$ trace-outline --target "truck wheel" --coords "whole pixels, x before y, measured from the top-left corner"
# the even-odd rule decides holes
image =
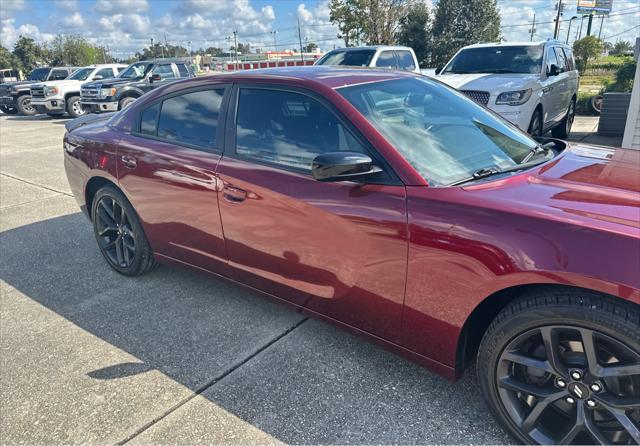
[[[542,136],[542,128],[543,124],[542,119],[542,114],[540,109],[536,109],[533,114],[531,120],[528,130],[528,133],[533,137],[537,137]]]
[[[638,307],[619,299],[612,299],[580,290],[549,289],[528,294],[510,304],[498,314],[483,337],[478,356],[477,368],[480,390],[492,410],[521,444],[640,444],[640,431],[636,425],[640,408],[640,311]]]
[[[76,118],[85,114],[87,112],[83,108],[79,96],[73,96],[68,98],[67,103],[67,112],[72,118]]]
[[[14,115],[18,113],[18,111],[16,108],[12,107],[4,106],[0,106],[0,111],[1,111],[5,114],[10,115]]]
[[[133,103],[136,99],[137,98],[130,97],[126,97],[119,101],[119,110],[121,110],[127,107]]]
[[[23,95],[18,98],[16,102],[17,109],[20,114],[24,116],[32,116],[36,114],[36,110],[31,104],[31,96],[27,95]]]
[[[570,132],[575,116],[575,99],[572,99],[570,103],[569,108],[566,115],[562,121],[557,126],[552,129],[552,135],[554,138],[565,139],[567,138]]]

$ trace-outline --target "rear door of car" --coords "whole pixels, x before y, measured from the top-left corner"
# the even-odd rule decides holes
[[[244,84],[235,87],[230,103],[225,151],[217,172],[223,186],[219,193],[219,204],[232,277],[239,281],[385,338],[394,339],[399,331],[406,272],[407,238],[405,188],[360,134],[323,99],[310,92],[276,85],[271,86]],[[368,154],[386,171],[377,178],[359,182],[318,182],[310,175],[311,162],[317,154],[335,151],[354,151]]]
[[[223,272],[227,262],[218,205],[216,168],[221,157],[224,137],[224,115],[230,89],[228,85],[216,84],[211,86],[186,89],[158,99],[154,103],[144,104],[139,113],[139,120],[131,134],[126,134],[120,142],[118,152],[118,176],[120,184],[140,216],[147,236],[156,253],[212,271]]]
[[[560,113],[561,117],[563,117],[568,109],[571,98],[570,81],[570,74],[569,65],[565,54],[562,48],[557,45],[554,49],[559,66],[562,71],[562,73],[557,76],[558,93],[560,97],[559,99]]]
[[[553,46],[547,46],[545,53],[545,64],[542,85],[542,90],[543,94],[542,99],[543,110],[544,114],[543,118],[545,126],[556,121],[561,112],[562,106],[562,97],[560,93],[559,75],[548,75],[552,65],[560,66]]]

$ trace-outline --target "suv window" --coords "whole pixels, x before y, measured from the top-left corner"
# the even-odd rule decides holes
[[[185,64],[176,64],[179,74],[180,77],[189,77],[189,72]]]
[[[111,78],[114,76],[112,68],[104,68],[100,70],[95,74],[94,78],[97,76],[102,76],[103,79]]]
[[[69,76],[69,72],[67,70],[53,69],[50,78],[50,80],[61,80],[66,78]]]
[[[152,74],[159,74],[162,79],[166,79],[175,78],[175,73],[174,73],[171,65],[169,64],[165,64],[161,65],[158,65],[152,69]]]
[[[378,57],[376,63],[376,67],[391,68],[397,68],[397,62],[393,51],[382,51]]]
[[[142,112],[140,123],[140,133],[165,139],[179,143],[210,149],[215,148],[218,118],[225,89],[217,89],[201,90],[171,97],[149,107]]]
[[[125,70],[128,67],[122,66],[118,66],[120,67],[116,67],[116,69],[118,74]]]
[[[560,65],[557,59],[554,49],[550,46],[547,50],[546,70],[547,74],[550,71],[551,65],[555,64],[556,65],[560,67]]]
[[[405,50],[401,50],[396,52],[398,60],[398,65],[401,70],[407,70],[411,71],[415,69],[414,58],[410,52]]]
[[[565,55],[567,63],[568,70],[572,71],[576,69],[575,66],[575,62],[574,62],[572,50],[568,48],[563,48]]]
[[[299,93],[274,90],[242,88],[240,92],[237,111],[236,154],[263,162],[274,163],[282,166],[310,171],[313,159],[319,154],[328,152],[343,151],[367,152],[364,148],[342,124],[334,114],[318,101]]]
[[[558,62],[558,65],[563,72],[568,71],[568,66],[566,58],[562,48],[558,47],[554,48],[556,54],[556,58]]]

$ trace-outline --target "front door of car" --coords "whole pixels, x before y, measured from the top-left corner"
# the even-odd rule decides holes
[[[139,120],[131,134],[125,134],[118,147],[118,175],[120,183],[141,219],[145,233],[156,253],[209,270],[224,273],[227,262],[218,206],[216,169],[221,156],[224,130],[223,119],[226,87],[222,84],[209,87],[184,90],[145,106],[140,113]]]
[[[146,81],[142,87],[142,90],[146,92],[156,88],[165,84],[176,80],[177,76],[176,69],[174,68],[172,63],[161,63],[154,66],[147,76]]]
[[[217,171],[223,187],[219,194],[220,209],[232,278],[351,325],[386,338],[394,339],[399,331],[406,272],[407,238],[405,188],[359,135],[321,99],[304,92],[272,87],[236,86],[230,104],[237,104],[237,115],[230,105],[225,152]],[[321,182],[314,180],[310,173],[311,163],[317,154],[336,151],[355,151],[369,154],[385,171],[368,181]]]

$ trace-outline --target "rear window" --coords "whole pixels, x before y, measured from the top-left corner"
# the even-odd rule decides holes
[[[375,54],[375,50],[371,49],[365,49],[361,50],[335,50],[330,52],[318,61],[316,65],[343,66],[369,66]]]

